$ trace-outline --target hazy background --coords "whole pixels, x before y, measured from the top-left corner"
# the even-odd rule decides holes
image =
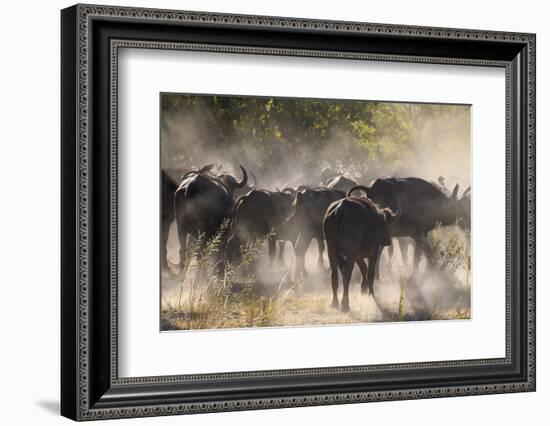
[[[161,158],[163,168],[177,173],[209,163],[221,164],[228,171],[236,171],[240,163],[257,176],[259,188],[270,189],[291,182],[296,176],[318,174],[323,168],[330,166],[364,183],[369,183],[372,178],[387,176],[417,176],[434,181],[440,176],[446,177],[449,187],[459,182],[463,189],[469,186],[471,173],[470,126],[470,106],[455,105],[377,102],[371,101],[257,97],[213,96],[161,94]]]

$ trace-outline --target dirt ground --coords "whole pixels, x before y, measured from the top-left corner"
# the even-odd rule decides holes
[[[320,269],[316,262],[318,254],[317,246],[314,242],[309,249],[306,261],[307,276],[294,277],[294,257],[290,245],[285,252],[284,259],[269,262],[263,255],[253,275],[239,277],[237,273],[232,279],[221,282],[212,279],[212,274],[205,265],[197,278],[197,264],[190,268],[189,276],[183,278],[177,274],[177,265],[162,274],[162,330],[174,330],[224,328],[298,326],[312,325],[404,321],[449,320],[470,319],[470,280],[463,268],[453,273],[428,269],[425,259],[421,261],[419,273],[413,278],[412,263],[412,247],[407,254],[407,264],[403,264],[397,243],[392,263],[389,262],[387,251],[383,253],[380,264],[380,279],[375,282],[375,296],[360,294],[360,276],[356,267],[350,285],[350,312],[346,313],[331,307],[332,295],[328,262],[325,254],[324,266]],[[178,261],[177,244],[172,234],[169,244],[168,260],[174,264]],[[339,296],[341,300],[342,288],[340,280]]]

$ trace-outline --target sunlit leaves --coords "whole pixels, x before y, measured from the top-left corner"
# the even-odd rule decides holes
[[[255,148],[255,159],[260,167],[269,165],[280,146],[285,149],[285,155],[295,159],[306,152],[318,154],[316,162],[328,161],[343,164],[356,164],[366,161],[374,161],[385,167],[400,168],[421,157],[425,152],[437,154],[444,158],[460,155],[467,159],[469,155],[470,125],[470,107],[459,105],[449,105],[346,100],[258,97],[163,94],[161,98],[163,133],[174,147],[170,158],[192,157],[195,162],[200,161],[199,147],[211,149],[221,146],[229,146],[244,151]]]

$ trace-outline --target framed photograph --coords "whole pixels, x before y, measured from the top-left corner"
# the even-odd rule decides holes
[[[502,32],[84,5],[77,5],[61,11],[62,96],[62,342],[61,413],[75,420],[150,416],[529,391],[535,391],[535,34]]]

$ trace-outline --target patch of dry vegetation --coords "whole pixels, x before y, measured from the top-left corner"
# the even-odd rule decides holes
[[[162,298],[162,329],[204,329],[267,326],[273,324],[277,317],[277,302],[281,297],[281,287],[273,294],[266,293],[250,267],[258,257],[262,247],[270,235],[242,248],[240,260],[237,264],[226,263],[222,275],[212,272],[217,267],[210,260],[218,257],[223,235],[227,228],[227,224],[223,224],[219,233],[209,240],[205,241],[204,236],[199,236],[189,247],[183,268],[178,276],[179,288],[177,303],[174,303],[174,298]]]
[[[407,273],[407,268],[403,266],[386,278],[375,283],[376,299],[360,294],[359,277],[355,276],[350,287],[351,312],[345,313],[330,307],[331,297],[329,269],[312,271],[309,276],[292,279],[288,267],[262,269],[259,265],[269,235],[241,248],[241,258],[236,264],[226,263],[224,272],[219,275],[212,272],[215,267],[212,260],[216,258],[221,246],[221,234],[225,229],[208,241],[199,236],[189,247],[184,268],[177,277],[177,285],[169,292],[163,288],[162,309],[162,330],[178,330],[293,326],[455,319],[469,319],[471,314],[469,281],[464,275],[469,276],[469,239],[453,227],[439,227],[430,234],[429,241],[432,248],[429,254],[437,268],[437,272],[426,269],[422,277],[415,277]],[[169,281],[167,277],[163,277],[163,283]]]
[[[442,269],[450,273],[454,273],[458,270],[466,267],[469,273],[470,254],[469,231],[460,231],[457,225],[453,226],[443,226],[439,225],[429,233],[427,238],[428,242],[429,250],[427,254],[430,258],[433,264]]]

